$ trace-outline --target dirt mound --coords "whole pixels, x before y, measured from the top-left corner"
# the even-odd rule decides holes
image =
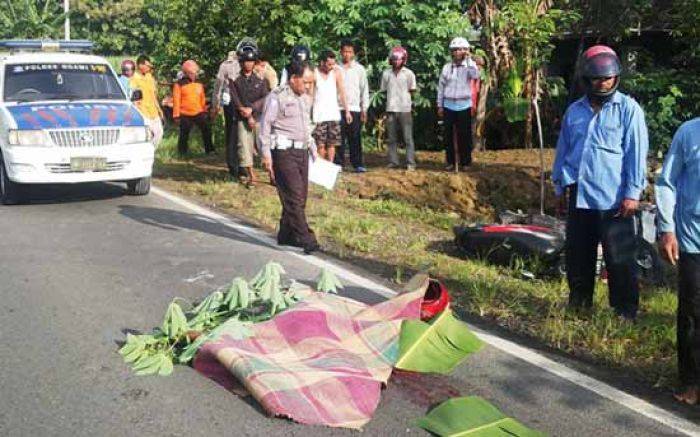
[[[428,207],[433,209],[453,211],[468,219],[492,219],[498,211],[508,208],[512,209],[533,210],[539,208],[539,156],[537,151],[515,150],[493,152],[484,152],[475,154],[475,162],[467,171],[458,173],[444,171],[443,155],[437,152],[424,152],[419,154],[419,169],[413,173],[402,170],[391,170],[382,168],[383,157],[374,155],[369,157],[370,171],[363,175],[345,174],[343,178],[348,195],[355,195],[361,198],[378,199],[396,199],[405,201],[415,205]],[[552,187],[549,183],[546,188],[546,198],[548,210],[553,207]],[[551,168],[552,152],[548,150],[544,164],[546,169]]]

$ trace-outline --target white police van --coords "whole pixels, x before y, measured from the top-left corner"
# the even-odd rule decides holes
[[[150,141],[150,133],[142,116],[122,89],[112,68],[104,58],[89,54],[93,45],[88,41],[48,41],[15,40],[0,42],[0,201],[5,204],[21,203],[24,184],[58,184],[103,181],[122,181],[127,183],[127,193],[135,195],[148,194],[154,156],[154,148]],[[138,91],[131,99],[140,99]]]

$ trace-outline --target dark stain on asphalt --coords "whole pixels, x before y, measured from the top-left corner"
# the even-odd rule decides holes
[[[149,395],[149,391],[139,388],[134,388],[129,390],[128,390],[121,393],[121,396],[126,399],[132,401],[137,401],[145,398]]]
[[[411,402],[422,407],[427,408],[438,404],[450,398],[462,396],[460,390],[456,388],[457,384],[450,378],[446,376],[434,374],[428,374],[398,370],[394,370],[391,377],[390,383],[401,391],[405,398]]]

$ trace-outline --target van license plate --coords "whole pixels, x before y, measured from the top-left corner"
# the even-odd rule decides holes
[[[71,171],[97,171],[106,169],[106,158],[98,157],[75,157],[71,158],[70,165]]]

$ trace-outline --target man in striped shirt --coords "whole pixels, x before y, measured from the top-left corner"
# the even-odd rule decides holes
[[[472,94],[471,82],[479,78],[478,66],[469,54],[470,44],[465,38],[458,37],[453,39],[449,46],[453,61],[444,66],[439,77],[437,96],[437,104],[438,116],[444,119],[444,138],[446,150],[447,170],[455,169],[459,165],[464,170],[472,163],[472,141],[471,122]]]

